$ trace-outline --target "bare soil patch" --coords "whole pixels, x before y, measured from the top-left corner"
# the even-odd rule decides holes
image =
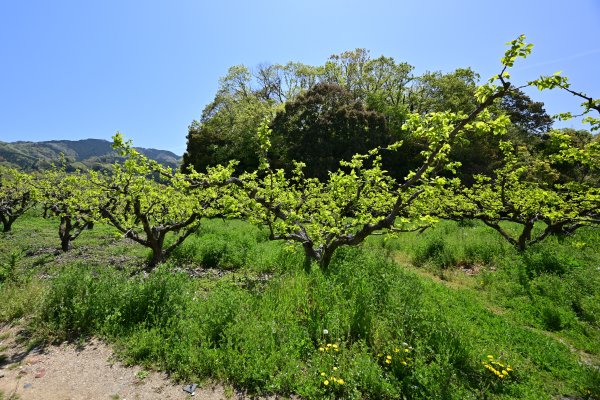
[[[66,343],[56,346],[39,347],[30,350],[26,349],[19,327],[0,327],[0,393],[4,394],[4,399],[35,400],[87,400],[91,399],[114,400],[159,400],[200,399],[215,400],[237,398],[244,398],[236,395],[226,396],[226,391],[221,385],[197,388],[193,397],[182,390],[185,385],[172,382],[165,373],[145,371],[139,366],[127,367],[116,361],[110,346],[98,339],[93,339],[81,345]]]

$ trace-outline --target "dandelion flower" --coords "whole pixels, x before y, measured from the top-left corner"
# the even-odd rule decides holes
[[[395,348],[394,351],[394,353],[398,353],[400,350],[397,348]]]
[[[387,354],[386,359],[391,359],[392,358],[389,354],[388,356]]]
[[[401,364],[406,366],[407,364],[407,362],[406,361],[402,361]]]
[[[341,378],[337,380],[337,382],[339,385],[343,385],[345,383],[343,379],[342,380]]]
[[[391,364],[392,360],[391,362],[391,359],[387,359],[385,360],[386,364]]]
[[[333,344],[329,343],[328,342],[327,347],[332,347],[332,345]]]
[[[324,377],[325,376],[326,376],[325,372],[321,372],[321,374],[320,375]]]
[[[328,380],[324,380],[323,384],[326,386],[329,385],[329,381]]]
[[[339,345],[338,347],[338,344],[334,344],[331,346],[335,349],[338,349]]]
[[[323,347],[319,347],[319,351],[323,352],[325,349]]]
[[[508,375],[508,371],[506,370],[502,370],[502,374],[504,375]]]
[[[338,368],[334,366],[333,369],[335,371],[339,370],[338,369]]]
[[[487,357],[489,360],[493,360],[494,359],[493,355],[487,355]]]

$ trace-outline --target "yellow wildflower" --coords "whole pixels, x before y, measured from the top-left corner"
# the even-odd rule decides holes
[[[322,376],[326,376],[325,372],[321,372],[320,376],[321,375]]]
[[[345,383],[343,379],[342,380],[341,378],[337,380],[337,383],[341,385],[343,385]]]
[[[326,380],[322,383],[326,386],[329,385],[329,381],[327,380]]]

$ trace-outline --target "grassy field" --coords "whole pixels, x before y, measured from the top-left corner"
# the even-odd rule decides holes
[[[267,232],[241,221],[209,220],[174,253],[170,260],[150,275],[135,273],[148,257],[145,249],[120,237],[111,228],[99,224],[76,240],[70,253],[59,253],[58,222],[30,214],[13,224],[13,232],[0,235],[0,320],[27,325],[34,341],[80,340],[93,335],[112,341],[125,361],[170,372],[175,378],[190,381],[217,381],[254,393],[296,394],[308,399],[551,399],[555,398],[586,399],[600,398],[600,230],[582,230],[573,238],[552,238],[520,255],[493,231],[476,223],[459,224],[443,222],[419,235],[373,236],[361,247],[338,250],[327,273],[314,266],[309,273],[303,269],[303,254],[283,243],[268,241]]]

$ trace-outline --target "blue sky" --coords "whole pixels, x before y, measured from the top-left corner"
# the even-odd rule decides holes
[[[0,0],[0,141],[100,138],[109,139],[118,130],[139,146],[166,149],[182,154],[185,150],[187,127],[193,119],[198,119],[204,106],[213,99],[219,80],[231,65],[242,64],[252,67],[262,63],[282,63],[298,61],[310,64],[323,64],[329,55],[360,47],[368,48],[373,56],[385,55],[415,65],[417,73],[427,70],[451,71],[456,68],[470,66],[486,78],[498,72],[499,60],[505,49],[504,43],[523,33],[535,46],[532,56],[515,67],[513,77],[516,83],[560,70],[571,79],[573,86],[600,98],[600,0],[475,1],[325,0],[183,1],[122,0],[84,1]],[[549,112],[577,111],[579,102],[563,94],[542,95],[530,92],[535,99],[545,101]]]

